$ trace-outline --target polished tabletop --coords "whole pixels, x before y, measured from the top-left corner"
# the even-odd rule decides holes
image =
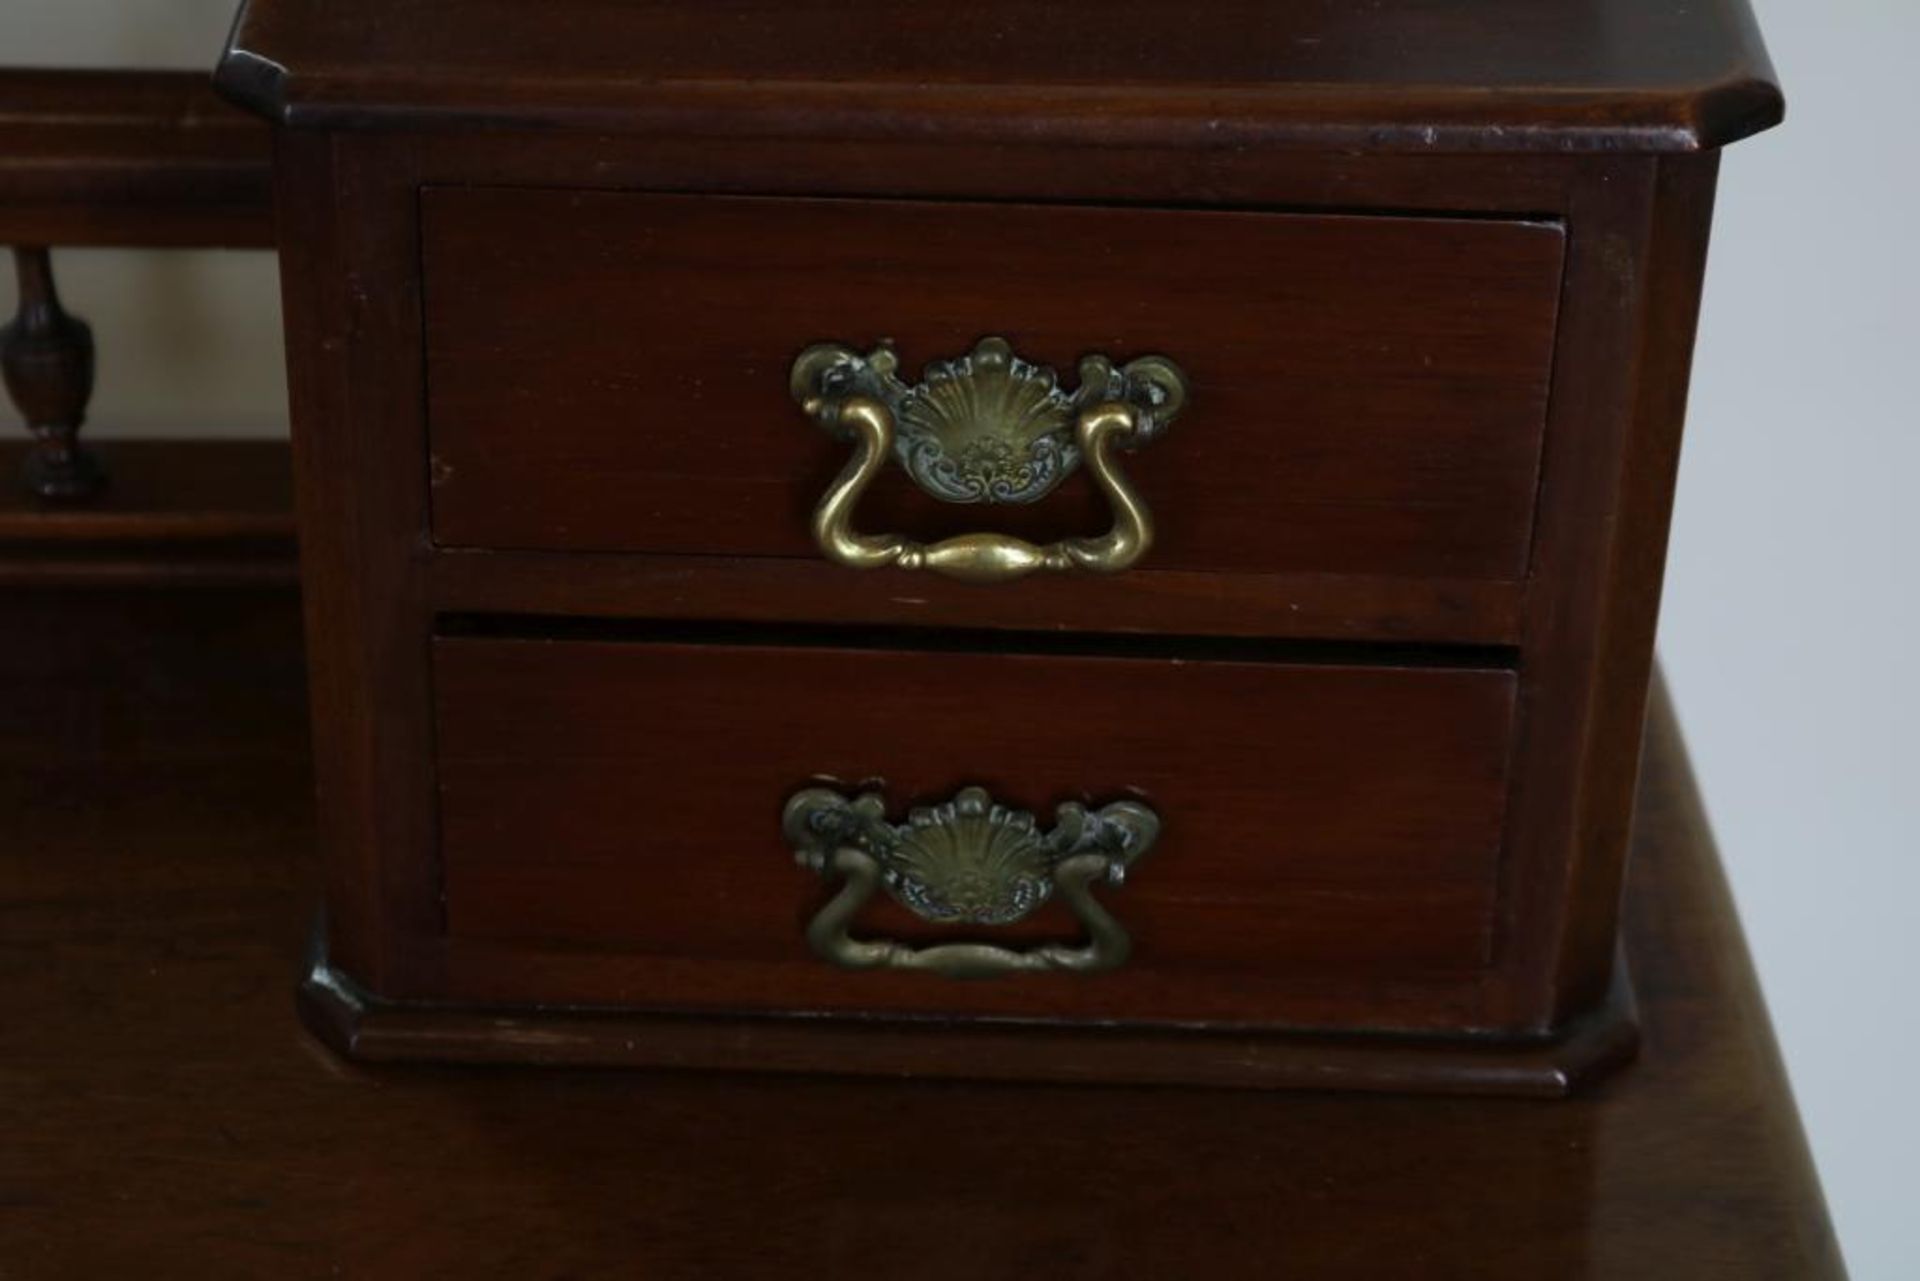
[[[289,590],[13,591],[4,598],[0,675],[0,1271],[4,1278],[514,1277],[1200,1278],[1734,1279],[1838,1277],[1840,1262],[1764,1009],[1665,698],[1651,719],[1626,920],[1645,1033],[1640,1061],[1591,1092],[1563,1102],[1091,1087],[1028,1087],[600,1070],[361,1068],[333,1058],[299,1029],[290,994],[316,897],[297,603]]]

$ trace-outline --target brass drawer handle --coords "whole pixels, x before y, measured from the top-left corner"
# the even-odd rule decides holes
[[[857,451],[816,507],[812,531],[825,556],[849,568],[923,568],[971,582],[1004,582],[1038,570],[1121,571],[1138,562],[1154,540],[1153,518],[1112,457],[1116,448],[1138,448],[1160,435],[1186,402],[1187,380],[1170,359],[1148,355],[1118,368],[1105,356],[1089,355],[1080,362],[1080,387],[1070,394],[1059,387],[1054,370],[1017,358],[1004,338],[988,337],[967,356],[930,365],[918,385],[897,378],[897,355],[885,344],[865,356],[840,344],[819,344],[803,350],[792,367],[789,388],[806,413],[837,438],[853,442]],[[897,534],[863,535],[852,528],[854,507],[892,455],[924,491],[951,503],[1025,504],[1039,500],[1083,462],[1114,510],[1113,526],[1104,536],[1066,539],[1042,546],[1002,533],[971,533],[926,545]]]
[[[922,970],[959,979],[1038,971],[1098,972],[1120,966],[1132,950],[1128,932],[1092,895],[1094,883],[1122,884],[1129,868],[1152,848],[1161,824],[1153,809],[1135,801],[1118,801],[1093,812],[1072,802],[1059,806],[1052,831],[1041,832],[1032,813],[997,805],[983,789],[969,787],[943,805],[913,810],[905,824],[886,823],[882,796],[869,792],[852,799],[828,788],[809,788],[796,793],[786,805],[783,828],[799,862],[824,874],[842,877],[842,888],[810,921],[806,936],[815,954],[844,968]],[[882,886],[910,911],[931,922],[997,926],[1020,921],[1058,892],[1087,932],[1084,946],[1048,944],[1020,951],[982,942],[957,942],[918,948],[892,940],[856,940],[848,933],[857,914]]]

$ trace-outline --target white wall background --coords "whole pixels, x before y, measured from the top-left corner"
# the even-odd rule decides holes
[[[1859,1281],[1920,1279],[1920,1003],[1910,985],[1920,966],[1920,653],[1920,394],[1920,256],[1913,247],[1920,196],[1920,102],[1910,68],[1920,41],[1920,4],[1910,0],[1755,0],[1789,103],[1787,125],[1725,154],[1659,643],[1849,1264]]]
[[[1920,4],[1912,0],[1755,0],[1791,102],[1788,126],[1730,151],[1724,164],[1660,644],[1848,1259],[1859,1281],[1920,1278],[1920,1098],[1909,1081],[1920,1058],[1920,922],[1920,683],[1913,671],[1920,624],[1920,278],[1913,238],[1920,199],[1920,102],[1909,69],[1920,40]],[[63,253],[58,270],[69,304],[94,324],[103,356],[93,435],[272,434],[285,429],[275,276],[265,254]],[[218,49],[234,0],[0,0],[0,64],[207,66]]]

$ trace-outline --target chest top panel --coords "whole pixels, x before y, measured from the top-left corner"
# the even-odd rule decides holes
[[[1387,151],[1689,151],[1720,146],[1778,122],[1783,104],[1746,0],[1206,0],[975,0],[960,6],[866,0],[427,0],[247,0],[217,77],[227,95],[283,123],[321,127],[537,126],[704,135],[965,138],[1010,141],[1353,147]]]

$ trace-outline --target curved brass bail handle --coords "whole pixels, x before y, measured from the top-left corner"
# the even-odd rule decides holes
[[[1054,869],[1054,884],[1088,934],[1084,946],[1045,944],[1021,951],[981,942],[959,942],[917,947],[891,940],[855,940],[849,933],[853,920],[881,886],[882,869],[874,859],[851,846],[836,850],[829,866],[846,880],[837,894],[810,922],[805,935],[814,953],[846,969],[886,968],[926,971],[952,978],[983,978],[1037,971],[1101,972],[1119,967],[1131,955],[1131,938],[1117,920],[1098,903],[1091,891],[1092,884],[1110,875],[1110,862],[1105,856],[1090,853],[1065,860]]]
[[[1119,884],[1159,838],[1160,818],[1138,800],[1117,801],[1094,811],[1073,803],[1060,806],[1053,829],[1043,832],[1031,813],[998,804],[980,787],[964,788],[945,804],[914,810],[904,824],[888,824],[880,794],[866,793],[851,799],[827,787],[799,791],[788,801],[782,821],[786,837],[800,863],[843,883],[807,926],[806,939],[815,954],[846,969],[908,969],[964,979],[1047,971],[1089,973],[1113,969],[1126,961],[1133,947],[1127,930],[1093,895],[1096,883]],[[1022,950],[975,940],[918,947],[891,939],[857,940],[849,933],[858,915],[881,888],[916,915],[939,924],[1008,925],[1025,918],[1056,894],[1067,904],[1087,936],[1083,944],[1045,944]]]
[[[864,396],[837,402],[809,400],[804,408],[816,418],[851,432],[857,445],[855,454],[819,502],[811,522],[816,541],[828,558],[851,568],[925,569],[964,581],[987,584],[1012,580],[1039,570],[1059,571],[1077,569],[1106,573],[1123,571],[1138,562],[1152,546],[1154,531],[1150,512],[1111,456],[1115,446],[1133,433],[1137,422],[1133,408],[1119,402],[1104,402],[1078,415],[1074,435],[1090,474],[1115,514],[1112,526],[1104,536],[1071,538],[1041,545],[1010,535],[987,532],[964,534],[927,545],[897,534],[867,535],[853,529],[853,509],[890,458],[894,447],[894,418],[886,406]]]
[[[1114,453],[1152,441],[1179,414],[1187,395],[1185,375],[1167,358],[1148,355],[1121,366],[1097,354],[1081,360],[1079,390],[1064,391],[1051,369],[1020,359],[1004,339],[989,337],[965,357],[932,363],[917,385],[897,377],[898,359],[886,344],[864,356],[839,344],[818,344],[800,353],[790,375],[791,390],[810,418],[855,447],[853,456],[816,506],[812,523],[814,539],[827,557],[847,567],[923,569],[975,583],[1005,582],[1040,570],[1115,573],[1136,564],[1153,544],[1154,524],[1146,505],[1119,468]],[[899,534],[866,534],[854,529],[854,508],[890,459],[896,460],[920,488],[943,501],[966,503],[1033,503],[1084,463],[1114,513],[1108,533],[1038,544],[1006,534],[979,532],[926,544]]]

